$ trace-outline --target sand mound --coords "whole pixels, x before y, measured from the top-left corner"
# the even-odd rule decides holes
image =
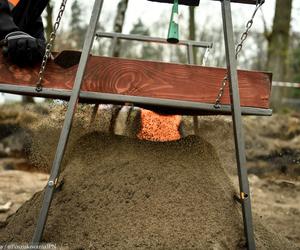
[[[44,236],[45,241],[67,246],[73,249],[226,249],[238,249],[243,248],[243,231],[240,207],[232,198],[236,191],[221,164],[213,147],[201,138],[192,136],[176,142],[164,143],[140,141],[119,136],[110,136],[99,133],[93,133],[83,137],[77,141],[69,152],[70,156],[67,166],[61,176],[64,182],[55,194]],[[39,210],[41,205],[41,193],[38,193],[18,210],[16,214],[10,217],[0,230],[0,242],[27,242],[31,239]],[[268,231],[256,221],[256,237],[258,249],[296,249],[286,240],[278,237]]]

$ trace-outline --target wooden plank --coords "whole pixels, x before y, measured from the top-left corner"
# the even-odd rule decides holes
[[[117,58],[91,56],[89,60],[83,85],[81,90],[85,91],[147,97],[189,101],[214,104],[214,103],[226,70],[222,68],[218,68],[176,64],[137,60],[132,60]],[[271,74],[263,72],[238,71],[241,100],[241,105],[246,107],[269,108],[269,102],[271,86]],[[11,64],[4,58],[0,55],[0,83],[7,84],[25,86],[35,86],[38,74],[39,66],[35,68],[20,68]],[[77,65],[65,69],[50,61],[47,66],[47,70],[45,74],[44,87],[51,89],[66,90],[71,90],[73,86]],[[222,104],[230,104],[229,92],[227,88],[222,99]]]

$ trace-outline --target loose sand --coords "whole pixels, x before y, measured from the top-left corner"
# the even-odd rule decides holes
[[[107,131],[110,124],[110,112],[103,110],[93,125],[88,127],[91,110],[80,106],[81,110],[77,113],[64,163],[61,179],[63,183],[56,192],[51,209],[44,237],[44,242],[51,242],[74,249],[244,249],[244,238],[240,205],[235,202],[233,198],[237,191],[231,181],[230,174],[235,173],[231,123],[221,117],[201,118],[199,131],[200,137],[191,136],[176,142],[167,143],[147,142],[121,136],[105,135],[100,131]],[[63,106],[52,108],[50,113],[45,112],[46,117],[41,117],[33,113],[30,117],[22,113],[11,118],[12,114],[8,109],[6,119],[17,119],[20,126],[25,128],[32,140],[28,149],[32,163],[48,172],[53,158],[65,110]],[[30,241],[41,205],[42,192],[36,194],[5,222],[0,224],[0,244],[12,242],[25,243]],[[285,238],[271,232],[263,226],[259,216],[254,215],[255,233],[258,249],[298,249]],[[132,131],[126,131],[120,123],[115,132],[132,136]],[[185,126],[185,134],[193,134],[191,123],[187,122]]]
[[[193,136],[175,142],[163,143],[142,141],[121,136],[106,135],[98,132],[94,132],[81,136],[70,144],[64,170],[61,176],[63,183],[56,193],[52,204],[44,237],[44,241],[66,246],[72,249],[244,249],[244,241],[242,219],[240,205],[234,201],[233,196],[237,193],[214,148],[211,144],[202,138]],[[0,229],[0,242],[29,242],[32,236],[38,213],[41,206],[42,193],[37,193],[32,199],[24,204]],[[259,217],[255,216],[255,233],[258,249],[297,249],[294,245],[284,238],[274,234],[261,225]]]

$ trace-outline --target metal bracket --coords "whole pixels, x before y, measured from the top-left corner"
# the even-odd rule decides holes
[[[237,69],[234,44],[230,0],[222,0],[222,12],[224,31],[227,64],[229,75],[231,102],[231,109],[233,121],[237,163],[240,191],[240,199],[242,202],[242,206],[244,229],[247,242],[247,246],[249,250],[255,250],[255,243],[253,231],[250,195],[249,186],[247,175],[244,139],[243,135],[241,115],[242,111],[240,103],[237,74]],[[82,53],[80,59],[80,61],[69,103],[65,119],[59,140],[48,184],[46,187],[42,206],[32,241],[32,249],[36,249],[42,239],[42,237],[52,199],[60,172],[60,168],[68,140],[76,107],[79,99],[85,93],[80,93],[80,91],[89,55],[94,39],[96,28],[104,0],[95,0],[93,9]],[[110,102],[114,98],[118,101],[127,97],[112,95],[106,95]],[[177,101],[174,105],[182,108],[182,105],[189,105],[193,107],[191,103]],[[204,104],[193,108],[197,109],[206,108],[210,110],[213,108]],[[160,104],[166,106],[171,105],[165,100],[160,100]],[[252,0],[236,0],[236,2],[252,3]],[[146,101],[149,103],[157,104],[157,100],[147,99]],[[139,97],[135,97],[135,101],[141,101],[145,102],[144,98]],[[101,98],[106,98],[102,96]]]
[[[231,10],[231,5],[230,0],[222,0],[222,7],[223,27],[224,33],[225,45],[227,66],[229,75],[230,91],[232,114],[234,133],[236,155],[240,192],[240,196],[242,203],[242,208],[244,227],[244,232],[246,237],[247,245],[248,250],[256,250],[252,221],[251,203],[249,185],[246,166],[245,145],[242,124],[240,100],[238,84],[237,69],[237,64],[235,56],[234,37],[232,21]]]

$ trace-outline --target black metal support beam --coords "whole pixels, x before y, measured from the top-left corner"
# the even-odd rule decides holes
[[[194,59],[194,53],[193,46],[189,45],[187,45],[188,64],[192,64],[191,65],[195,64]],[[194,116],[193,117],[193,123],[194,131],[195,135],[198,135],[199,131],[199,120],[197,115],[196,115]]]
[[[248,179],[246,166],[245,148],[245,144],[243,132],[242,123],[240,101],[238,83],[237,68],[237,64],[235,56],[234,38],[232,21],[231,10],[231,5],[230,0],[222,0],[222,9],[223,25],[225,44],[227,65],[229,76],[230,88],[230,92],[234,133],[236,155],[240,192],[240,196],[242,207],[243,218],[244,226],[244,230],[246,238],[247,244],[247,248],[250,250],[255,250],[255,242],[253,230],[252,219],[251,204],[249,184]]]
[[[91,48],[92,47],[100,13],[102,9],[103,4],[103,0],[95,0],[93,8],[89,26],[87,31],[82,53],[72,92],[70,95],[70,99],[63,126],[59,140],[49,180],[45,189],[45,191],[42,206],[37,223],[37,224],[32,241],[33,246],[39,245],[42,239],[43,234],[48,215],[49,210],[52,201],[55,188],[59,177],[61,165],[69,137],[70,132],[74,115],[77,105],[79,98],[80,93],[80,89],[82,84],[87,63]]]

